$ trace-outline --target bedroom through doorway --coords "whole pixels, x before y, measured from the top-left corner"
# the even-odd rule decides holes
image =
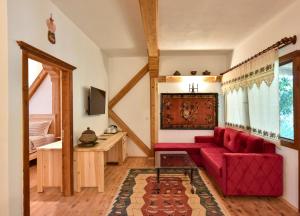
[[[29,118],[29,149],[30,195],[31,205],[36,196],[44,191],[44,187],[55,187],[60,188],[59,193],[62,189],[62,170],[61,120],[61,74],[59,69],[29,58],[28,61],[28,80]]]

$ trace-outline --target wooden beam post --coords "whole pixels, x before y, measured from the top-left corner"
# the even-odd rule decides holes
[[[159,54],[158,48],[157,33],[157,27],[158,7],[158,0],[139,0],[140,4],[140,8],[146,39],[148,50],[148,56],[152,56],[157,57]]]
[[[62,162],[63,178],[62,182],[63,184],[63,192],[64,196],[69,196],[73,195],[73,138],[73,86],[72,71],[64,70],[63,69],[61,78],[62,86],[62,93],[63,97],[62,102],[62,126],[63,130],[62,137],[63,144],[62,149],[62,158],[63,164]]]
[[[61,90],[60,92],[61,86],[61,81],[60,83],[61,77],[61,73],[59,69],[54,68],[51,66],[43,65],[45,71],[46,70],[50,76],[52,84],[52,114],[56,115],[55,116],[55,122],[54,133],[56,137],[61,137],[61,103],[60,105],[61,97]]]
[[[148,60],[149,64],[150,84],[150,136],[151,144],[152,156],[153,154],[153,150],[155,145],[158,141],[158,109],[157,111],[158,105],[158,83],[159,65],[159,57],[149,57]]]
[[[144,29],[147,44],[148,52],[148,59],[150,78],[150,122],[151,150],[153,156],[153,149],[155,144],[158,140],[158,125],[157,117],[158,119],[157,106],[157,97],[158,93],[157,86],[157,79],[159,75],[159,53],[157,35],[158,6],[158,0],[139,0],[140,4],[140,8]]]

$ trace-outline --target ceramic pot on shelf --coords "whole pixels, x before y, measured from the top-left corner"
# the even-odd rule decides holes
[[[95,145],[97,140],[97,136],[96,136],[95,132],[88,127],[87,126],[87,130],[83,131],[81,137],[80,135],[79,141],[82,143],[79,145],[84,146],[91,146]]]

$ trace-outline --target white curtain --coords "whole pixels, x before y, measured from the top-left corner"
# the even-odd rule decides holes
[[[249,126],[249,120],[248,105],[248,101],[247,88],[242,89],[241,87],[240,89],[228,92],[225,94],[226,106],[226,125],[236,127],[238,127],[242,129],[247,129]]]
[[[278,60],[278,49],[273,49],[247,62],[227,73],[222,76],[222,88],[223,92],[229,92],[227,91],[237,90],[241,88],[250,87],[255,84],[260,86],[263,82],[270,86],[274,78],[274,71],[275,61]]]
[[[278,62],[278,50],[274,49],[229,72],[222,77],[222,89],[225,95],[226,112],[225,119],[227,126],[238,127],[242,129],[248,130],[258,135],[271,139],[278,139],[279,129],[279,101],[278,78],[278,71],[279,67]]]
[[[249,116],[251,129],[252,133],[253,133],[272,139],[278,139],[279,129],[279,89],[278,72],[279,67],[278,62],[276,60],[274,70],[274,79],[270,86],[263,82],[260,86],[254,85],[248,89]]]

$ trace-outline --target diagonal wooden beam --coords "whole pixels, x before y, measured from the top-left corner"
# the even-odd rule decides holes
[[[148,51],[148,56],[156,56],[156,58],[159,54],[158,46],[157,33],[157,27],[158,7],[158,0],[139,0],[140,5],[140,9],[145,33]]]
[[[44,80],[48,74],[46,70],[45,72],[44,68],[36,78],[32,84],[29,89],[29,100],[30,100],[32,96],[33,96]]]
[[[148,147],[126,124],[115,112],[110,109],[108,111],[109,118],[110,117],[122,130],[127,132],[129,138],[138,145],[139,148],[148,156],[152,155],[151,154],[151,150]]]
[[[114,98],[109,101],[108,107],[111,109],[129,92],[145,75],[146,74],[148,73],[149,69],[148,64],[146,64],[129,82],[113,97]]]

